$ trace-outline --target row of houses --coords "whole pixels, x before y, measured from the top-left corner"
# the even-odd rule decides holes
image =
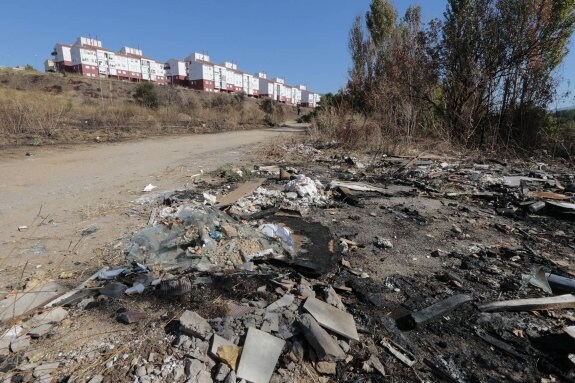
[[[108,77],[131,81],[150,81],[160,85],[173,84],[208,92],[243,93],[252,97],[268,97],[283,103],[316,108],[320,100],[320,95],[307,89],[304,85],[290,86],[281,78],[268,78],[266,73],[260,72],[253,74],[238,69],[237,64],[230,62],[218,64],[213,63],[208,55],[201,53],[193,53],[183,59],[171,59],[164,63],[145,56],[140,49],[125,47],[116,52],[103,48],[101,41],[91,38],[79,37],[74,44],[56,44],[52,53],[53,60],[46,60],[46,70],[75,73],[90,77]]]

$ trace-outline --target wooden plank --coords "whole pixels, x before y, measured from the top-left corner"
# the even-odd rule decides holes
[[[489,303],[479,306],[479,309],[484,312],[520,311],[548,310],[570,308],[575,308],[575,295],[571,294],[567,294],[563,295],[550,297],[522,299],[494,302]]]
[[[252,193],[259,187],[260,187],[265,180],[263,177],[259,179],[255,179],[244,183],[234,190],[226,195],[218,198],[217,202],[215,206],[219,208],[224,207],[231,205],[243,197]]]

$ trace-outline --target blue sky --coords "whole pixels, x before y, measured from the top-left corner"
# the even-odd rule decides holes
[[[251,0],[186,1],[110,0],[69,2],[61,0],[41,1],[3,0],[0,9],[0,65],[9,66],[29,64],[41,69],[55,42],[72,42],[80,35],[98,37],[108,49],[118,50],[124,45],[140,47],[146,55],[162,61],[172,58],[182,58],[192,51],[208,52],[214,62],[235,61],[240,69],[250,72],[265,71],[271,76],[284,77],[289,84],[306,84],[310,88],[321,93],[336,91],[344,85],[350,63],[347,48],[348,31],[356,14],[365,14],[371,0],[291,0],[287,1]],[[421,4],[425,18],[441,17],[445,7],[445,0],[418,1],[396,0],[395,4],[401,16],[409,4]],[[571,42],[572,52],[557,74],[575,80],[575,43]],[[575,104],[572,95],[568,104]],[[565,81],[561,89],[567,89]]]

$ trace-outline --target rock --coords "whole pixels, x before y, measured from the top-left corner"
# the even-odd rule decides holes
[[[180,330],[186,334],[192,336],[201,338],[205,340],[209,339],[213,331],[211,325],[202,317],[198,314],[192,311],[186,310],[180,318]]]
[[[286,198],[290,200],[296,200],[298,198],[298,194],[295,192],[287,192],[286,194]]]
[[[146,314],[142,312],[131,311],[127,311],[119,314],[116,319],[120,322],[126,324],[131,324],[137,322],[146,318],[147,316]]]
[[[303,345],[299,341],[295,340],[291,345],[291,349],[288,355],[289,358],[294,362],[299,363],[303,360],[305,352]]]
[[[33,376],[37,378],[42,376],[51,374],[53,371],[59,368],[59,362],[55,362],[53,363],[48,363],[38,366],[34,369]]]
[[[227,377],[226,378],[224,382],[225,383],[236,383],[237,381],[237,379],[236,374],[234,370],[231,370]]]
[[[185,370],[183,366],[179,365],[174,369],[173,374],[173,381],[176,382],[181,381],[179,380],[185,376]]]
[[[334,375],[336,374],[337,364],[334,362],[325,362],[321,361],[316,363],[316,371],[319,373],[326,375]]]
[[[145,366],[141,366],[137,368],[135,374],[137,375],[135,376],[141,377],[147,375],[147,370]]]
[[[65,319],[68,315],[68,311],[61,307],[57,307],[50,310],[36,315],[31,319],[23,324],[28,328],[32,328],[37,327],[43,324],[58,323]]]
[[[283,296],[283,297],[269,305],[266,309],[266,311],[270,312],[271,311],[276,311],[280,309],[281,308],[289,306],[294,302],[295,296],[291,294],[287,294]]]
[[[393,248],[393,245],[390,239],[385,238],[381,237],[377,237],[376,243],[375,243],[378,248],[386,249],[391,248]]]
[[[51,324],[43,324],[28,332],[28,336],[29,335],[34,339],[40,338],[48,333],[49,333],[54,326]]]
[[[326,303],[327,303],[343,311],[347,311],[345,306],[341,300],[340,296],[336,293],[332,286],[327,286],[329,287],[324,288],[324,292],[326,295],[326,300],[325,298]]]
[[[227,223],[222,223],[221,226],[221,228],[224,233],[227,237],[233,238],[238,236],[238,233],[236,228],[235,228],[231,225]]]
[[[10,342],[10,350],[15,353],[19,352],[24,350],[30,346],[30,341],[31,337],[27,335],[23,336],[22,336],[15,339]]]
[[[318,323],[310,314],[303,314],[300,318],[299,322],[300,322],[305,337],[316,353],[319,360],[326,361],[336,361],[345,359],[345,354],[338,344]]]
[[[209,372],[204,370],[203,369],[197,376],[195,382],[198,383],[213,383],[213,381]]]
[[[280,168],[279,176],[279,180],[282,181],[286,180],[290,180],[291,176],[291,174],[287,171],[284,169]],[[297,192],[296,195],[297,197]]]
[[[204,370],[204,366],[199,360],[186,358],[185,363],[184,371],[187,379],[188,379],[195,382],[197,377],[198,376],[200,372]]]
[[[279,330],[279,314],[277,313],[269,312],[264,316],[264,320],[262,325],[260,329],[265,332],[278,332]]]
[[[231,370],[227,364],[223,363],[219,363],[217,367],[216,373],[215,376],[215,380],[219,382],[223,382],[231,371]]]

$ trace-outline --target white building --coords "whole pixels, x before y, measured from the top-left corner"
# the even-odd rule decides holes
[[[187,67],[187,78],[189,82],[189,86],[194,89],[212,92],[214,91],[214,64],[210,62],[210,58],[208,55],[200,53],[193,53],[186,57],[185,60]]]
[[[52,52],[53,60],[55,64],[56,70],[60,72],[73,72],[73,66],[71,53],[71,49],[72,45],[67,44],[57,43],[54,47]]]

